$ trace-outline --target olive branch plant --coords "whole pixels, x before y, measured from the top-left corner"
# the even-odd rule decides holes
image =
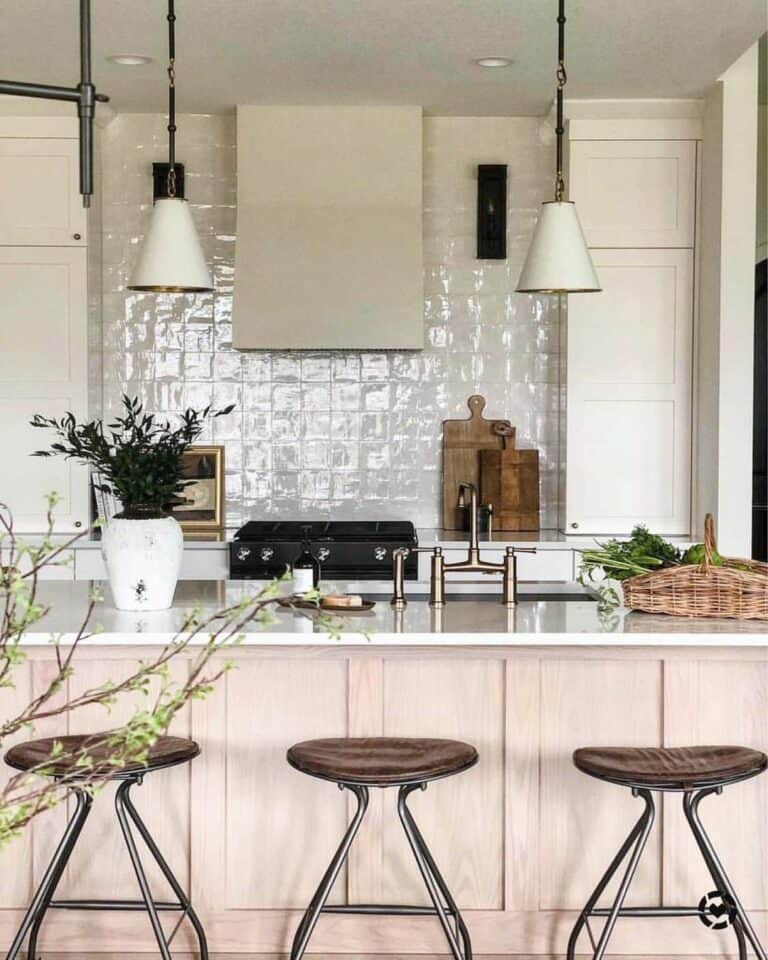
[[[21,638],[32,629],[46,633],[44,619],[50,608],[40,599],[40,579],[46,569],[66,562],[67,553],[83,533],[60,540],[54,536],[54,510],[58,497],[48,497],[47,531],[33,543],[23,542],[14,530],[12,514],[0,503],[0,754],[11,739],[32,738],[37,725],[58,719],[63,729],[69,715],[86,707],[101,706],[108,712],[122,700],[138,698],[140,705],[126,722],[104,734],[95,735],[70,753],[56,739],[50,757],[29,771],[12,775],[0,788],[0,849],[42,813],[63,802],[74,788],[97,792],[120,767],[142,762],[151,746],[168,730],[173,720],[189,702],[207,697],[221,678],[234,666],[225,653],[243,641],[245,627],[253,623],[263,627],[275,621],[272,608],[281,596],[282,579],[276,579],[241,601],[204,616],[199,606],[187,612],[175,637],[154,655],[138,662],[129,674],[78,693],[71,692],[76,656],[83,640],[99,632],[93,621],[100,595],[93,590],[78,626],[67,636],[50,635],[54,669],[30,700],[19,708],[17,678],[28,657]],[[186,654],[187,669],[175,680],[170,666]],[[7,693],[16,691],[17,708],[9,710]],[[53,760],[57,770],[71,770],[66,775],[51,777]],[[332,621],[319,617],[330,633],[337,632]],[[307,594],[302,599],[317,599]]]

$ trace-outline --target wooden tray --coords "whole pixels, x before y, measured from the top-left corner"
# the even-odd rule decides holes
[[[328,604],[320,602],[319,606],[316,602],[289,598],[280,598],[277,603],[284,608],[290,608],[314,610],[320,612],[328,612],[337,615],[352,615],[368,612],[374,608],[377,602],[373,601],[363,601],[362,605],[354,607]]]

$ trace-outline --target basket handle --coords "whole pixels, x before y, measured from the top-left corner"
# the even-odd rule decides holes
[[[716,542],[714,530],[714,522],[712,513],[707,513],[705,517],[704,532],[704,558],[702,566],[705,571],[711,566],[713,558],[713,554],[716,550]]]

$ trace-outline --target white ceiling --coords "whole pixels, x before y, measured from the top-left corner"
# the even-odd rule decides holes
[[[541,115],[552,100],[556,34],[556,0],[177,0],[179,110],[194,112],[221,112],[239,103],[292,104],[422,104],[428,113],[450,115]],[[767,27],[766,0],[570,0],[568,7],[569,97],[689,97],[701,94]],[[165,0],[93,0],[95,77],[100,91],[110,94],[117,112],[164,110]],[[77,79],[77,0],[0,0],[0,73],[4,78],[70,84]],[[140,53],[156,58],[150,66],[127,68],[106,63],[107,54]],[[480,69],[472,60],[491,55],[514,57],[513,67],[496,70]]]

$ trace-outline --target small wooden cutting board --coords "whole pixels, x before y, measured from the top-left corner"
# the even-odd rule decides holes
[[[480,450],[502,451],[506,438],[496,431],[500,425],[511,430],[514,443],[514,430],[508,420],[488,420],[482,415],[487,401],[482,395],[471,395],[467,402],[470,413],[469,418],[460,420],[444,420],[443,425],[443,479],[442,504],[443,528],[447,530],[463,530],[463,512],[457,509],[460,482],[474,483],[480,495]]]
[[[504,448],[500,450],[480,450],[480,486],[482,502],[493,505],[494,529],[506,531],[537,531],[540,525],[539,468],[539,451],[534,449],[515,449],[515,432],[500,428],[506,435]]]

